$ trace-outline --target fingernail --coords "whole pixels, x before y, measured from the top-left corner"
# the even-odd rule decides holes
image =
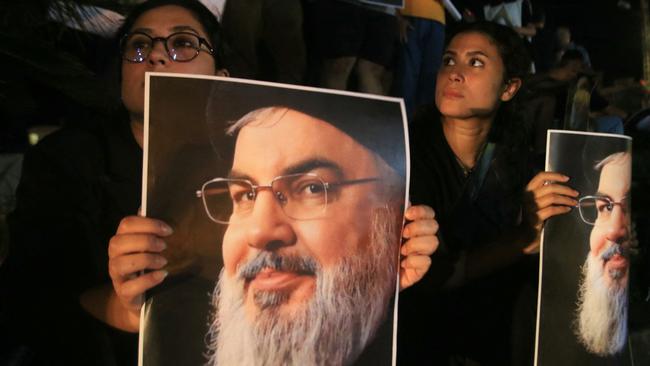
[[[173,233],[173,229],[169,226],[166,224],[161,222],[160,225],[161,230],[162,230],[164,235],[170,235]]]
[[[162,271],[157,271],[153,273],[153,275],[154,279],[160,281],[167,277],[168,273],[168,271],[164,270],[160,270]]]
[[[158,239],[156,243],[157,247],[160,251],[165,250],[167,247],[167,245],[165,241],[160,239]]]
[[[159,266],[164,266],[168,263],[167,259],[161,256],[160,255],[157,259],[156,257],[157,264],[161,265]]]
[[[410,232],[408,228],[404,228],[406,229],[403,229],[403,236],[404,238],[408,238],[410,234]]]

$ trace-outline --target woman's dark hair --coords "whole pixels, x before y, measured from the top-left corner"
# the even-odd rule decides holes
[[[221,57],[219,57],[221,48],[220,35],[220,25],[215,15],[200,2],[197,0],[148,0],[136,6],[130,11],[121,27],[117,31],[114,44],[118,45],[123,36],[127,34],[141,15],[150,10],[169,5],[179,6],[191,12],[196,19],[202,26],[207,36],[211,46],[215,51],[215,65],[219,69]]]
[[[465,23],[455,28],[448,38],[448,43],[459,34],[476,33],[484,35],[496,46],[504,66],[503,80],[505,84],[516,77],[522,81],[522,86],[510,101],[502,102],[493,121],[489,137],[489,141],[498,143],[502,148],[500,153],[496,158],[513,166],[513,172],[525,172],[528,163],[526,159],[529,145],[527,141],[530,127],[526,125],[521,103],[524,85],[531,69],[531,58],[523,40],[513,29],[493,22],[480,21],[472,23]],[[523,180],[529,177],[518,177]]]

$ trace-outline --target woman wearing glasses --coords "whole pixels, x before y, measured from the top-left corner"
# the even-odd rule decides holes
[[[138,321],[143,292],[164,281],[166,260],[161,253],[165,247],[164,238],[172,232],[169,226],[157,220],[133,216],[140,206],[145,71],[222,75],[216,51],[219,47],[217,19],[202,5],[195,0],[152,0],[136,6],[117,34],[121,53],[121,95],[126,116],[82,129],[64,129],[46,139],[26,155],[15,214],[10,218],[12,252],[4,265],[10,285],[6,298],[12,300],[6,309],[16,323],[12,337],[34,364],[99,365],[127,365],[136,363]],[[411,226],[409,236],[416,239],[405,244],[401,253],[409,257],[403,261],[403,285],[407,286],[418,280],[429,266],[428,256],[436,247],[435,231],[437,227],[431,209],[419,207],[409,210],[408,219],[419,219],[419,224]],[[149,271],[140,277],[141,270]]]
[[[11,338],[20,348],[20,355],[28,364],[103,365],[124,365],[137,364],[137,335],[115,329],[127,329],[119,301],[112,287],[108,271],[107,245],[122,217],[136,214],[140,204],[145,72],[150,71],[214,75],[221,73],[216,52],[219,46],[219,25],[214,15],[196,0],[154,0],[138,5],[127,18],[115,38],[121,52],[121,95],[125,114],[105,122],[99,117],[82,128],[65,128],[45,139],[25,156],[23,172],[18,192],[16,212],[10,218],[12,249],[4,268],[10,289],[2,298],[7,300],[7,314],[11,314],[13,324]]]
[[[520,314],[534,320],[535,309],[536,257],[525,255],[538,252],[540,225],[550,216],[567,212],[574,205],[577,192],[563,185],[549,182],[566,182],[568,178],[559,174],[543,172],[531,179],[533,175],[527,158],[528,148],[525,142],[525,122],[519,115],[518,92],[528,71],[530,63],[522,41],[510,28],[493,23],[479,22],[460,26],[447,45],[437,79],[435,105],[417,115],[411,135],[412,165],[412,202],[434,207],[440,225],[440,248],[432,257],[431,269],[424,279],[400,296],[400,363],[407,365],[426,359],[443,364],[507,365],[522,362],[530,365],[533,340],[534,322],[519,325]],[[530,302],[517,308],[525,299],[518,296],[526,284],[531,290]]]

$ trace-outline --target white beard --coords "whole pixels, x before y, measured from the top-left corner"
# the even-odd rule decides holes
[[[578,317],[575,331],[580,341],[588,351],[600,356],[607,356],[615,354],[621,351],[625,345],[627,337],[627,316],[628,294],[627,285],[616,279],[612,279],[611,289],[606,283],[604,269],[602,260],[590,253],[582,269],[583,277],[580,287],[578,301]]]
[[[326,269],[316,268],[316,288],[312,297],[289,316],[281,314],[278,308],[287,300],[287,296],[263,296],[262,300],[255,299],[258,315],[253,321],[247,317],[244,305],[244,280],[238,275],[232,279],[222,270],[212,299],[216,314],[207,337],[209,344],[209,365],[267,366],[294,365],[347,365],[353,362],[374,337],[377,330],[385,318],[390,299],[394,293],[397,267],[397,252],[396,245],[399,241],[394,229],[394,216],[383,210],[373,218],[372,239],[368,249],[352,257],[343,258],[335,267]]]

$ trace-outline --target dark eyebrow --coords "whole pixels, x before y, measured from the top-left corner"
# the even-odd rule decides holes
[[[196,29],[190,26],[186,25],[180,25],[178,26],[174,26],[174,27],[170,29],[175,32],[188,31],[189,31],[198,35],[199,33]]]
[[[476,51],[470,51],[465,54],[468,56],[477,56],[477,55],[489,58],[489,56],[482,51],[478,50],[474,50]],[[444,55],[449,54],[453,56],[457,56],[457,52],[452,50],[447,50],[442,54]]]
[[[475,51],[472,51],[466,53],[468,54],[466,55],[473,56],[479,55],[484,57],[489,58],[489,56],[483,52],[479,50]]]
[[[317,158],[310,158],[293,164],[283,169],[279,175],[286,175],[302,173],[307,173],[317,169],[332,169],[339,179],[343,177],[343,171],[340,165],[328,159],[316,157]],[[228,178],[233,179],[244,179],[256,183],[251,176],[242,172],[233,169],[228,173]]]
[[[594,194],[594,195],[598,197],[605,197],[609,199],[611,199],[611,198],[608,194],[598,191]]]
[[[343,173],[342,167],[338,164],[328,159],[324,158],[311,158],[306,160],[295,163],[284,169],[282,174],[284,175],[302,173],[306,173],[318,169],[329,169],[334,171],[337,176],[342,177]]]

